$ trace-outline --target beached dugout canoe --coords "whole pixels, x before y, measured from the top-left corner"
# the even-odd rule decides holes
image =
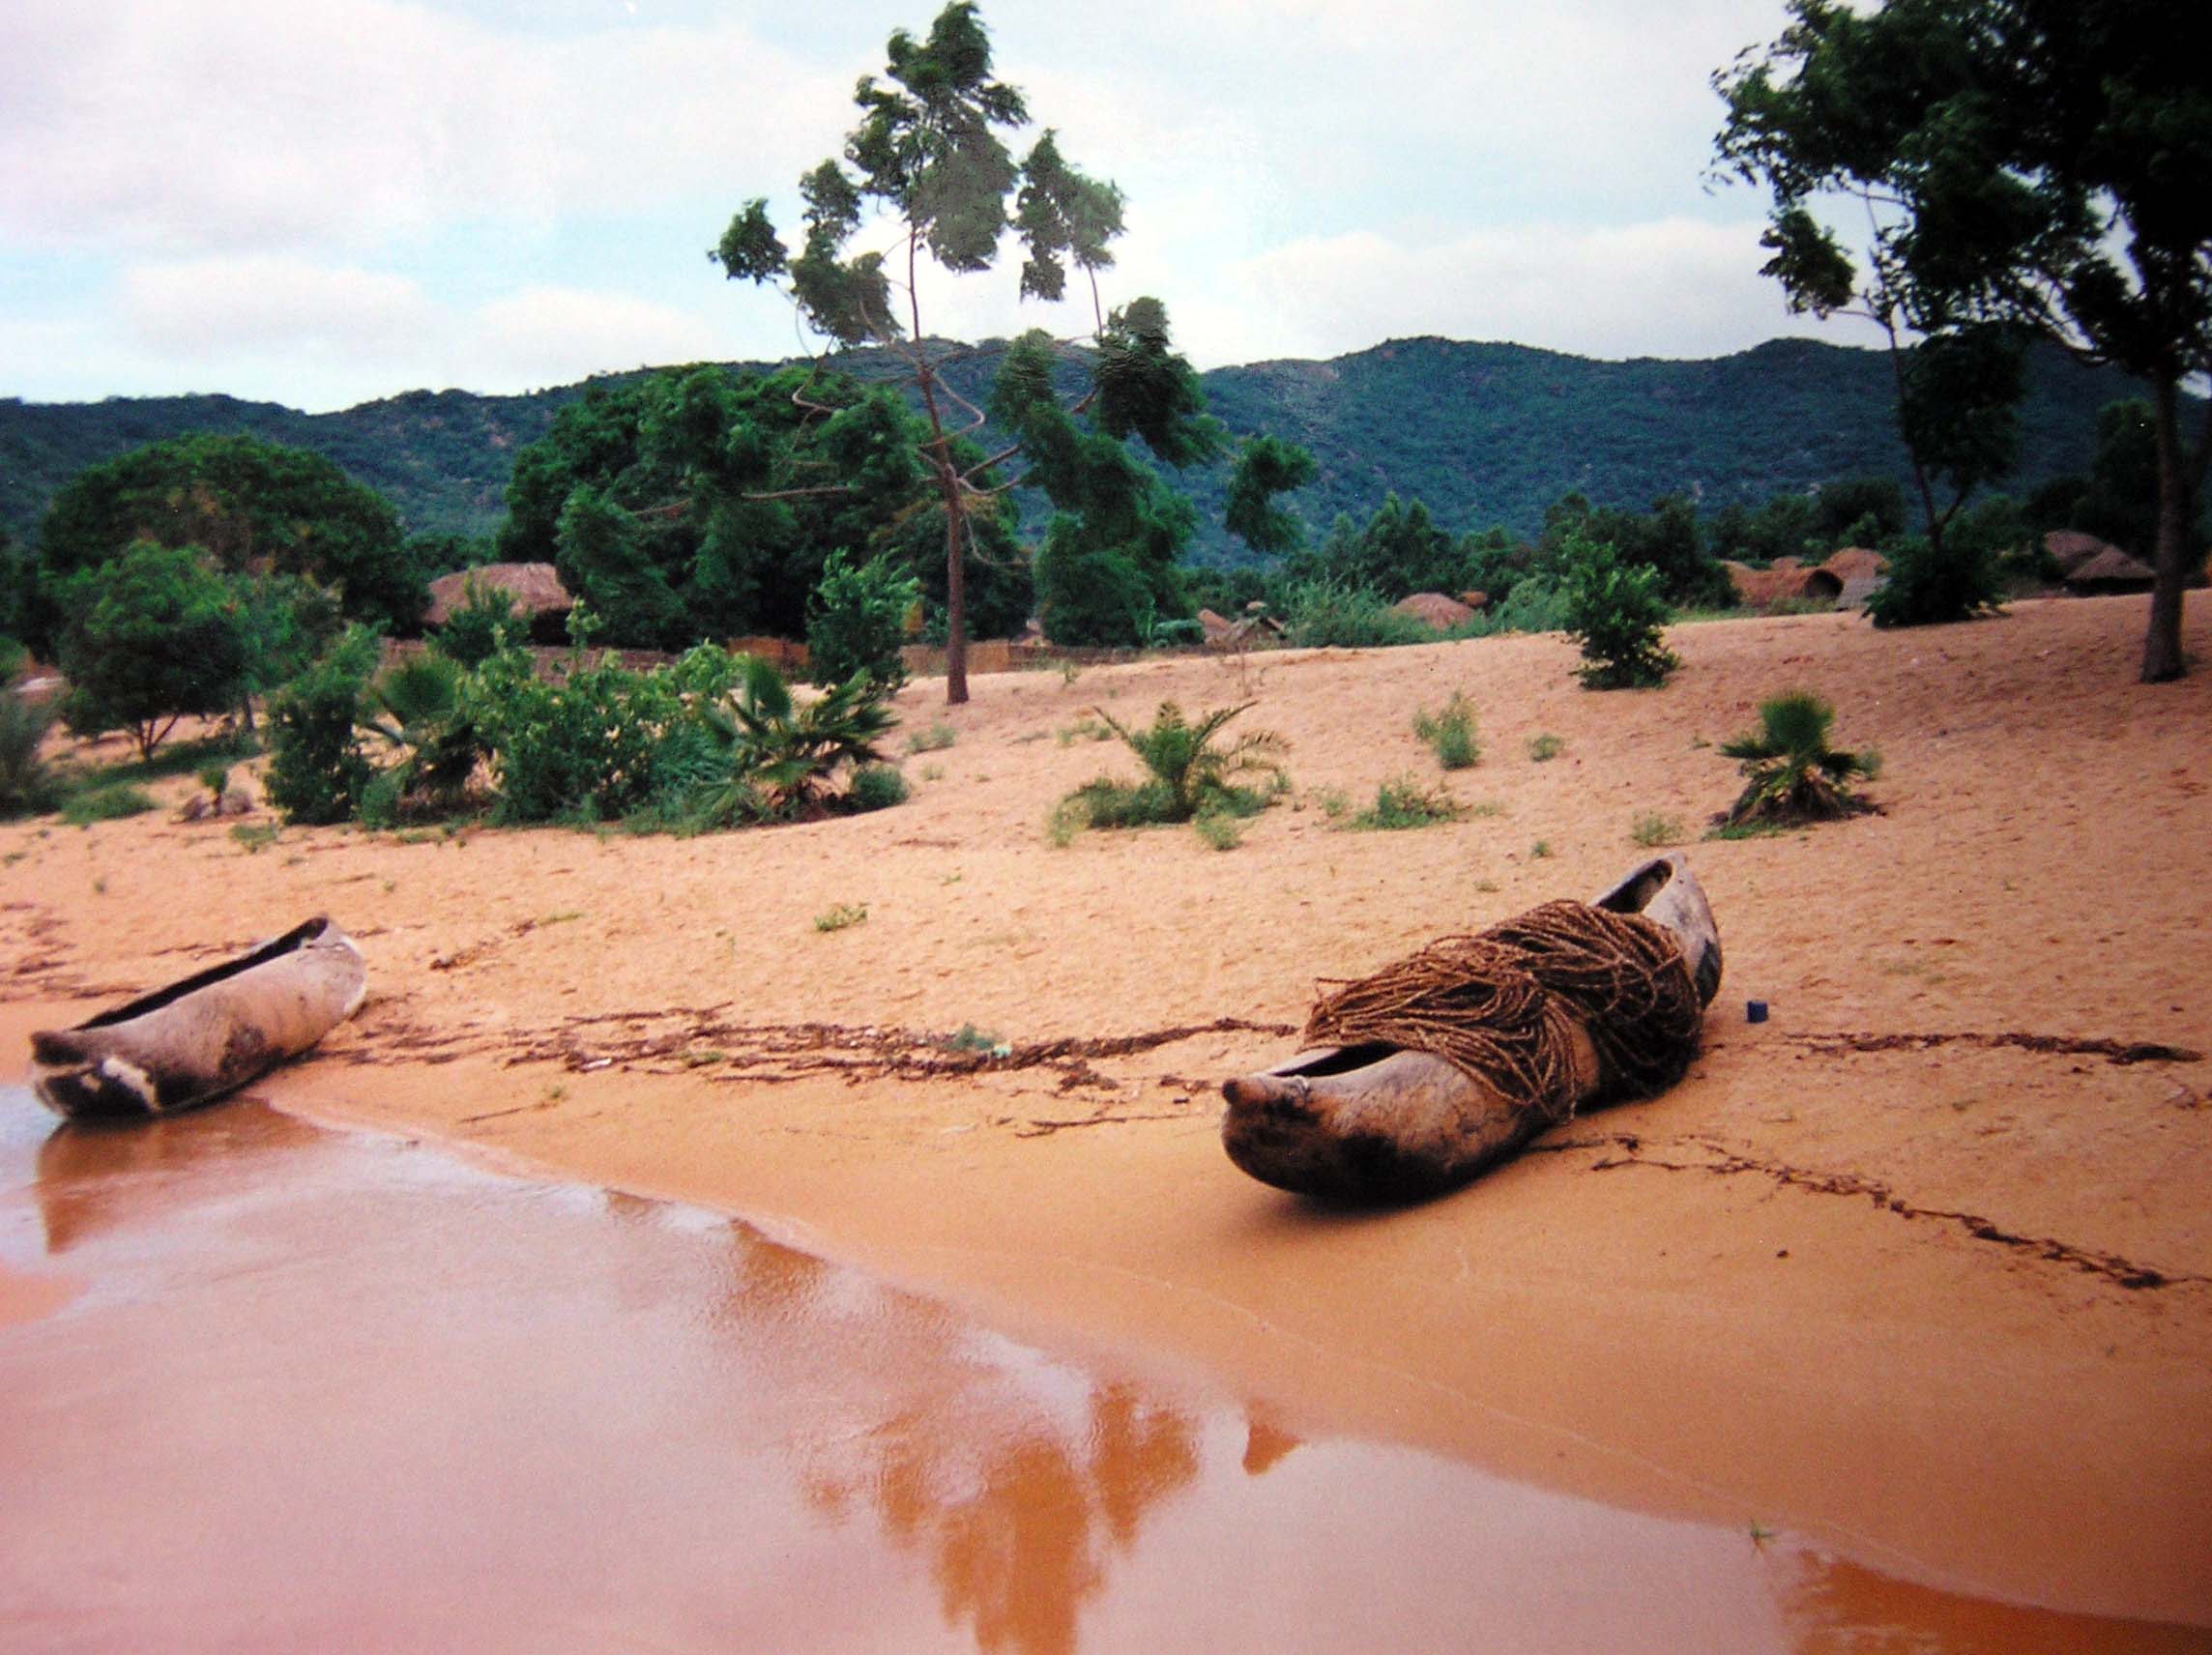
[[[1646,1029],[1594,1031],[1555,1009],[1566,1037],[1554,1045],[1556,1083],[1547,1096],[1519,1095],[1435,1054],[1380,1041],[1309,1047],[1276,1066],[1225,1083],[1224,1148],[1238,1167],[1261,1181],[1300,1193],[1358,1201],[1411,1200],[1455,1188],[1573,1113],[1652,1090],[1649,1073],[1632,1075],[1606,1054],[1652,1037]],[[1676,855],[1647,860],[1590,902],[1588,908],[1651,920],[1677,950],[1689,989],[1675,988],[1669,1034],[1679,1062],[1662,1063],[1662,1083],[1679,1074],[1695,1048],[1697,1017],[1717,992],[1723,967],[1719,936],[1705,895],[1684,860]]]
[[[328,917],[316,917],[246,954],[99,1014],[73,1029],[33,1033],[32,1054],[37,1095],[54,1111],[68,1118],[131,1118],[166,1114],[215,1100],[311,1047],[361,1004],[365,989],[365,964],[356,944]]]

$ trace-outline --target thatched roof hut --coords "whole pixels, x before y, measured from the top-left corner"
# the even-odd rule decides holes
[[[1877,552],[1866,547],[1850,546],[1839,549],[1823,561],[1819,567],[1833,574],[1848,589],[1853,582],[1886,575],[1890,566],[1889,561]]]
[[[1425,592],[1412,594],[1391,606],[1393,612],[1414,617],[1439,631],[1447,631],[1474,618],[1476,611],[1468,604],[1441,593]]]
[[[2079,569],[2116,548],[2093,535],[2075,530],[2055,530],[2044,536],[2044,547],[2057,566],[2062,578],[2070,578]]]
[[[469,589],[505,591],[513,598],[516,612],[533,625],[566,617],[575,600],[563,585],[553,565],[545,563],[489,564],[445,575],[430,583],[430,602],[423,624],[433,627],[444,624],[455,611],[466,605]]]
[[[1784,566],[1781,560],[1768,569],[1757,569],[1738,562],[1725,562],[1738,603],[1749,608],[1767,608],[1786,601],[1834,602],[1843,595],[1845,582],[1839,575],[1820,567]]]
[[[2068,590],[2080,593],[2115,593],[2144,590],[2155,584],[2155,571],[2147,565],[2116,547],[2107,546],[2103,551],[2077,566],[2065,575]]]

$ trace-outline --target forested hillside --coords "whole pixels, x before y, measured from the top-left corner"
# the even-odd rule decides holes
[[[1784,339],[1710,362],[1599,362],[1513,345],[1400,340],[1324,363],[1285,361],[1214,370],[1203,376],[1211,410],[1238,437],[1265,430],[1307,446],[1320,463],[1318,482],[1291,502],[1319,536],[1340,510],[1364,519],[1389,492],[1425,501],[1443,527],[1534,532],[1548,504],[1573,489],[1598,504],[1642,508],[1663,493],[1690,492],[1709,510],[1855,474],[1908,475],[1893,421],[1891,365],[1881,353]],[[539,437],[580,386],[514,396],[420,392],[323,416],[214,395],[44,405],[0,398],[0,524],[28,539],[56,488],[78,469],[134,447],[189,430],[249,434],[320,451],[393,502],[411,532],[488,533],[500,521],[514,450]],[[2140,389],[2111,370],[2086,369],[2052,352],[2035,358],[2014,492],[2088,464],[2097,408]],[[1201,507],[1200,556],[1222,559],[1237,551],[1219,529],[1226,464],[1178,479]],[[1000,352],[990,344],[947,347],[946,378],[975,403],[984,401]],[[897,364],[863,351],[830,359],[862,379],[891,378]]]

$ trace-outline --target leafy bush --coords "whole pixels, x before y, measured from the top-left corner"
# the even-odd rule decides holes
[[[73,826],[85,826],[94,822],[120,819],[155,810],[158,803],[149,793],[133,784],[115,782],[75,794],[64,801],[61,812],[64,821]]]
[[[1586,687],[1596,689],[1653,686],[1662,683],[1680,662],[1661,642],[1661,630],[1670,613],[1658,594],[1659,572],[1650,566],[1631,567],[1622,564],[1607,545],[1581,540],[1570,545],[1566,593],[1567,633],[1578,642],[1588,664],[1578,673]]]
[[[917,610],[921,600],[920,580],[881,553],[855,569],[841,550],[830,553],[809,604],[806,636],[813,682],[826,687],[865,670],[874,682],[894,692],[908,677],[900,654],[908,616]]]
[[[574,664],[565,680],[550,683],[537,677],[527,653],[510,650],[494,656],[464,682],[460,711],[490,758],[498,791],[495,819],[526,824],[576,817],[602,821],[629,813],[652,800],[657,777],[656,761],[670,727],[682,713],[682,703],[664,675],[633,672],[610,660],[590,667]]]
[[[1939,554],[1926,538],[1914,537],[1898,542],[1889,552],[1890,566],[1885,582],[1869,595],[1864,611],[1878,628],[1961,623],[1996,610],[2002,590],[1995,545],[1990,540],[1971,532],[1951,534]]]
[[[364,692],[360,726],[398,755],[390,785],[376,787],[378,826],[386,826],[410,802],[426,811],[450,810],[459,802],[482,754],[482,741],[463,704],[463,667],[435,650],[401,660],[370,683]]]
[[[34,702],[16,693],[14,673],[0,675],[0,818],[49,808],[54,788],[42,756],[42,746],[54,719],[50,706]]]
[[[267,798],[288,823],[330,824],[352,819],[372,770],[360,746],[356,720],[362,696],[376,664],[377,637],[364,626],[350,627],[329,651],[272,701],[270,712],[271,760],[263,781]]]
[[[906,801],[909,797],[908,785],[899,768],[887,764],[862,765],[854,771],[848,787],[847,801],[855,812],[870,812],[895,806]]]
[[[480,584],[473,577],[464,581],[464,601],[434,633],[436,645],[444,654],[465,668],[477,667],[507,644],[526,642],[527,624],[518,614],[513,595],[506,589],[489,583]]]
[[[1484,615],[1489,632],[1536,634],[1564,630],[1570,624],[1567,589],[1550,575],[1536,574],[1519,580],[1503,602],[1496,604]]]
[[[1849,791],[1852,780],[1874,776],[1879,762],[1871,752],[1840,751],[1827,746],[1834,711],[1826,701],[1809,691],[1795,691],[1761,703],[1759,729],[1722,743],[1719,751],[1739,761],[1748,784],[1722,819],[1725,826],[1740,827],[1755,823],[1788,825],[1837,819],[1876,808]]]
[[[1475,732],[1476,711],[1463,693],[1455,691],[1442,709],[1434,714],[1423,709],[1414,715],[1413,726],[1415,736],[1434,750],[1441,767],[1447,770],[1470,768],[1480,760],[1480,748]]]
[[[734,822],[789,820],[818,813],[826,807],[829,787],[841,767],[859,768],[882,760],[878,743],[896,726],[888,689],[863,671],[830,687],[809,705],[798,705],[784,677],[764,659],[745,657],[738,696],[704,710],[705,721],[722,746],[717,779],[696,798],[695,817],[704,826],[724,826]]]
[[[1550,761],[1564,751],[1566,743],[1559,736],[1550,733],[1543,733],[1529,739],[1528,745],[1528,756],[1532,762],[1542,763]]]
[[[1351,817],[1349,827],[1361,830],[1399,830],[1422,828],[1457,821],[1467,813],[1466,808],[1441,788],[1428,788],[1410,775],[1380,783],[1374,805]]]
[[[1225,747],[1214,746],[1214,738],[1252,703],[1207,712],[1195,724],[1187,722],[1177,703],[1162,702],[1150,726],[1134,732],[1098,708],[1092,711],[1134,752],[1165,792],[1169,821],[1188,821],[1208,808],[1237,808],[1239,795],[1258,796],[1237,784],[1237,776],[1264,775],[1280,784],[1284,772],[1279,756],[1285,747],[1280,738],[1268,732],[1249,732]]]
[[[1678,822],[1657,813],[1647,813],[1638,818],[1632,825],[1630,837],[1634,843],[1644,848],[1659,848],[1678,842],[1681,836],[1681,828]]]
[[[1437,633],[1418,618],[1394,611],[1375,590],[1324,576],[1294,583],[1287,589],[1283,604],[1286,643],[1298,647],[1372,648],[1400,646],[1436,641]]]
[[[247,672],[247,643],[230,583],[205,566],[197,548],[166,548],[142,539],[115,558],[63,582],[60,665],[71,685],[62,712],[71,729],[89,736],[125,728],[147,758],[182,716],[215,714],[237,707]]]

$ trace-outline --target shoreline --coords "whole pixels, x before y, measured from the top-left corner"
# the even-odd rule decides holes
[[[0,825],[4,1041],[328,909],[369,953],[370,1002],[313,1057],[252,1089],[306,1117],[433,1138],[493,1164],[699,1204],[1051,1339],[1207,1371],[1297,1428],[1405,1442],[1636,1509],[1792,1529],[1909,1579],[2052,1608],[2212,1626],[2197,1541],[2212,1524],[2212,1238],[2197,1199],[2212,1172],[2212,1069],[1960,1037],[2150,1041],[2212,1051],[2212,935],[2184,896],[2212,874],[2212,680],[2132,683],[2140,600],[2036,602],[1972,626],[1879,635],[1848,617],[1800,617],[1674,628],[1684,671],[1661,692],[1598,696],[1575,689],[1559,638],[1161,662],[978,680],[969,707],[946,711],[934,684],[901,694],[908,729],[943,720],[959,732],[907,805],[870,817],[693,840],[469,830],[422,840],[288,828],[264,851],[157,815],[81,829]],[[1718,915],[1729,966],[1699,1064],[1671,1093],[1572,1122],[1468,1190],[1397,1212],[1332,1213],[1250,1182],[1220,1155],[1213,1087],[1288,1050],[1315,977],[1366,969],[1440,934],[1605,885],[1640,855],[1627,828],[1644,811],[1693,824],[1732,795],[1732,768],[1704,748],[1749,723],[1758,699],[1804,682],[1836,703],[1838,740],[1883,749],[1886,814],[1771,839],[1686,845]],[[1434,771],[1407,722],[1458,688],[1482,710],[1483,762],[1446,781],[1500,813],[1414,833],[1343,833],[1316,808],[1270,810],[1227,856],[1168,830],[1045,844],[1041,822],[1058,794],[1127,757],[1062,732],[1093,702],[1140,718],[1163,696],[1193,710],[1257,698],[1247,722],[1283,731],[1300,793]],[[1168,1032],[1226,1017],[1243,1024],[1073,1064],[933,1075],[919,1041],[969,1026],[1023,1043]],[[839,902],[866,903],[868,922],[823,936],[810,916]],[[2212,604],[2194,594],[2188,619],[2202,654]],[[1540,731],[1567,743],[1548,765],[1524,750]],[[1746,1025],[1745,998],[1768,999],[1774,1021]]]

